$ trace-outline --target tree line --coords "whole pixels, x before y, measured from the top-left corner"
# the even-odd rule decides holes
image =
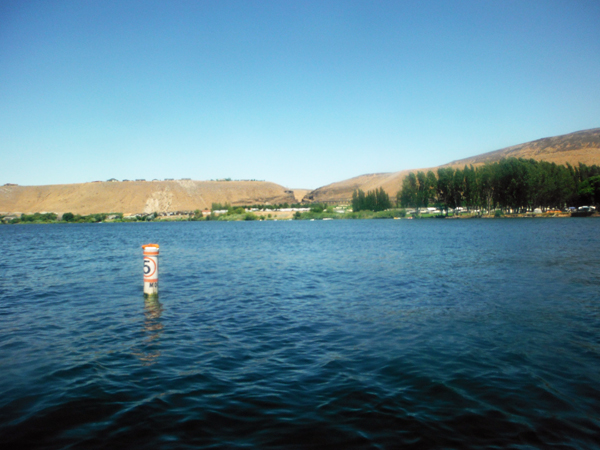
[[[392,207],[392,204],[388,194],[381,188],[369,191],[366,194],[360,189],[354,191],[352,197],[352,206],[354,213],[362,210],[379,211],[383,211]]]
[[[396,195],[397,206],[424,208],[431,206],[442,208],[447,212],[449,208],[465,207],[469,209],[498,209],[522,212],[535,209],[563,208],[567,206],[595,205],[600,201],[600,166],[587,166],[581,163],[577,166],[563,165],[530,159],[507,158],[493,163],[487,163],[480,167],[466,166],[462,169],[438,168],[437,175],[432,171],[411,173],[403,180],[402,188]]]

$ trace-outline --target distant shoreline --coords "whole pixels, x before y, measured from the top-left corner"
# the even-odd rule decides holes
[[[497,216],[490,214],[466,214],[442,216],[438,215],[418,215],[406,217],[393,216],[394,210],[377,213],[365,210],[358,213],[347,213],[343,214],[333,213],[303,213],[295,218],[291,213],[286,212],[281,214],[275,212],[259,215],[249,213],[243,214],[227,215],[223,214],[208,218],[191,216],[185,217],[157,217],[143,220],[123,218],[94,220],[83,220],[76,222],[61,220],[1,221],[0,225],[68,224],[95,223],[124,223],[157,222],[221,222],[244,221],[288,221],[351,220],[440,220],[507,219],[549,219],[580,218],[584,217],[574,217],[569,213],[554,214],[540,213],[526,213],[504,214]],[[600,213],[596,212],[586,217],[593,218],[600,218]]]

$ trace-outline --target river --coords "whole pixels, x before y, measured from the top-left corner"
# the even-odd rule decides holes
[[[600,219],[474,220],[384,220],[23,225],[0,226],[0,436],[4,448],[415,448],[571,448],[600,448]],[[146,301],[142,295],[142,243],[160,243],[160,299]]]

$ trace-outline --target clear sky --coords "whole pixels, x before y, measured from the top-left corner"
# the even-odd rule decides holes
[[[523,142],[600,126],[600,0],[588,0],[304,1],[198,1],[5,1],[0,2],[0,184],[41,185],[116,179],[191,178],[201,180],[221,178],[269,180],[291,188],[313,188],[362,174],[429,167]]]

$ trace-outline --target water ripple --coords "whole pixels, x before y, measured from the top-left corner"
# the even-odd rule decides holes
[[[600,448],[600,305],[598,296],[600,256],[589,249],[598,248],[600,220],[514,221],[474,221],[384,221],[240,223],[177,223],[29,226],[0,226],[4,254],[0,270],[0,436],[6,448],[383,448]],[[160,242],[161,301],[145,301],[141,296],[141,243]]]

